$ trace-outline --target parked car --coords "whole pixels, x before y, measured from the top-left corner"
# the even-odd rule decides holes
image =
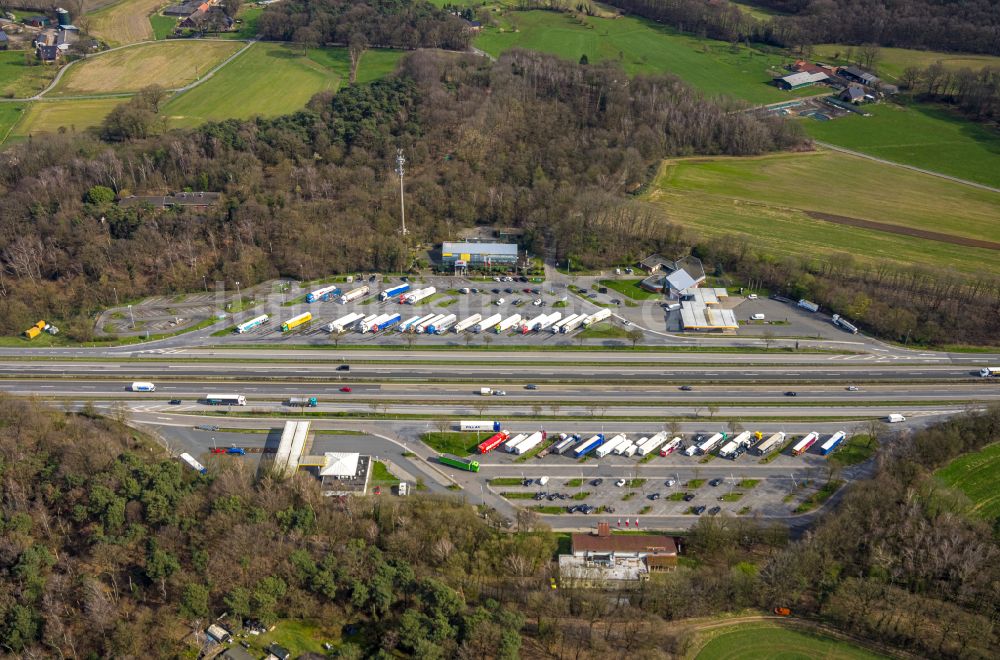
[[[667,479],[664,484],[668,487],[672,487],[676,485],[676,480],[672,479]]]
[[[221,454],[225,453],[225,449],[224,448],[216,447],[212,447],[210,451],[211,454]]]
[[[511,294],[515,291],[512,288],[508,287],[509,288],[505,288],[504,291],[506,293]]]
[[[601,478],[597,478],[593,480],[592,479],[591,484],[593,486],[599,486],[603,483],[603,479]]]
[[[713,479],[709,482],[710,486],[715,487],[719,486],[723,483],[723,479],[721,478],[716,478],[714,479]]]
[[[626,484],[626,480],[624,479],[620,479],[616,481],[615,485],[620,488],[625,486]]]
[[[693,509],[693,513],[696,515],[701,515],[705,512],[706,508],[705,504],[700,506],[698,506]]]
[[[712,516],[716,515],[721,512],[721,507],[717,506],[715,506],[708,510],[709,515],[713,515]]]
[[[752,294],[748,294],[747,299],[750,300],[757,300],[758,298],[757,294],[756,294],[750,293]]]
[[[661,496],[660,493],[653,493],[648,496],[648,500],[649,499],[654,501],[660,499]]]
[[[685,493],[684,497],[683,498],[684,501],[688,502],[692,501],[695,497],[696,496],[692,493]]]
[[[615,513],[615,508],[612,506],[605,506],[604,508],[604,512],[607,513]]]

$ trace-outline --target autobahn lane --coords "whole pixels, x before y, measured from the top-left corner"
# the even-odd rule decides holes
[[[648,401],[655,398],[663,405],[705,402],[756,402],[793,404],[811,401],[833,404],[900,401],[984,401],[1000,399],[1000,386],[992,382],[944,384],[901,384],[868,386],[857,391],[849,391],[843,386],[806,386],[796,388],[796,398],[786,397],[784,388],[756,385],[702,386],[691,391],[682,391],[675,386],[623,386],[551,384],[538,386],[538,390],[510,389],[502,399],[482,397],[478,389],[467,385],[428,383],[415,390],[412,385],[395,383],[377,384],[346,380],[334,382],[265,382],[245,380],[223,382],[189,379],[160,381],[156,394],[129,392],[130,383],[120,379],[105,380],[66,378],[0,379],[0,391],[48,396],[70,396],[121,397],[126,399],[201,398],[208,392],[218,393],[221,389],[232,390],[253,398],[279,402],[291,396],[314,396],[327,403],[327,397],[346,398],[341,388],[351,386],[353,398],[393,401],[418,401],[463,400],[474,404],[509,405],[514,402],[547,404],[553,402],[607,402],[613,404]]]
[[[871,364],[859,363],[830,363],[814,367],[730,366],[708,365],[702,366],[538,365],[501,364],[354,364],[349,371],[340,371],[335,364],[299,364],[230,362],[173,364],[160,362],[21,362],[0,362],[0,377],[62,377],[103,378],[116,377],[132,380],[155,380],[160,378],[239,379],[271,380],[282,379],[325,379],[338,381],[348,379],[418,381],[478,381],[486,385],[492,382],[521,382],[570,381],[616,383],[636,382],[699,383],[725,381],[756,382],[849,382],[963,380],[978,381],[978,373],[966,367],[950,365]]]

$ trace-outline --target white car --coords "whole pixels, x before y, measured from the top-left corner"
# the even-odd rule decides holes
[[[666,479],[665,485],[668,487],[672,487],[676,485],[676,480],[672,479],[668,479],[667,481]]]
[[[542,303],[542,299],[538,298],[540,299],[536,299],[531,303],[535,306],[540,306]]]
[[[858,391],[861,389],[857,386],[853,385],[849,386],[847,388],[848,391]]]
[[[615,485],[620,488],[625,486],[627,480],[623,479],[618,479],[620,480],[616,481]]]
[[[758,298],[757,294],[756,294],[750,293],[752,294],[748,294],[747,299],[748,300],[757,300]]]
[[[761,313],[756,313],[751,316],[752,321],[753,320],[763,320],[766,318],[765,314]]]

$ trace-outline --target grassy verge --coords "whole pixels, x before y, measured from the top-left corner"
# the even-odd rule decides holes
[[[571,499],[576,500],[583,500],[590,496],[591,492],[584,491],[574,494]]]
[[[761,479],[743,479],[738,483],[738,487],[745,489],[751,489],[755,487],[760,483]]]
[[[705,479],[692,479],[685,484],[685,488],[694,489],[700,488],[705,482]]]
[[[670,494],[664,498],[668,501],[681,501],[684,499],[685,493],[681,492],[675,492]]]
[[[399,484],[400,480],[388,470],[387,466],[382,461],[375,461],[373,464],[371,478],[373,485],[385,485],[394,486]]]
[[[977,516],[994,520],[1000,516],[1000,490],[996,487],[1000,478],[1000,443],[994,443],[979,451],[959,457],[935,473],[937,478],[948,486],[962,491],[972,501],[972,513]]]
[[[535,494],[528,492],[512,492],[506,491],[499,494],[506,499],[533,499]]]
[[[596,323],[581,331],[578,336],[587,339],[627,339],[627,330],[617,326],[609,322]]]
[[[449,453],[458,456],[466,456],[474,453],[480,441],[475,433],[450,432],[432,432],[421,435],[421,440],[431,448],[441,453]]]
[[[802,513],[810,511],[820,506],[828,500],[845,482],[841,480],[830,480],[820,490],[810,495],[794,509],[796,513]]]
[[[565,513],[565,508],[560,506],[540,505],[530,506],[529,509],[538,513],[545,514],[551,514],[555,515]]]
[[[635,492],[627,492],[622,496],[621,500],[624,501],[628,501],[634,498],[636,494]]]
[[[654,300],[662,298],[662,294],[650,292],[640,287],[641,279],[605,279],[598,281],[600,285],[616,291],[630,298],[638,300]]]
[[[571,488],[578,487],[582,486],[584,480],[581,478],[569,479],[565,484],[565,487],[569,487]]]
[[[725,494],[720,497],[720,501],[729,502],[737,502],[743,497],[744,493],[738,492],[734,492]]]
[[[841,466],[848,466],[857,464],[869,459],[877,451],[879,444],[877,439],[872,439],[866,434],[860,434],[849,437],[833,453],[828,456],[828,461]]]
[[[523,482],[522,478],[514,477],[500,477],[496,478],[490,479],[488,483],[493,486],[520,486]]]
[[[643,478],[635,478],[627,481],[626,486],[628,488],[640,488],[646,484],[647,479]]]

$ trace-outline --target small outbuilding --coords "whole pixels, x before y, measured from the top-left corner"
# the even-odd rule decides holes
[[[866,94],[863,88],[857,85],[851,85],[842,91],[839,96],[839,100],[851,103],[859,104],[865,101]]]

